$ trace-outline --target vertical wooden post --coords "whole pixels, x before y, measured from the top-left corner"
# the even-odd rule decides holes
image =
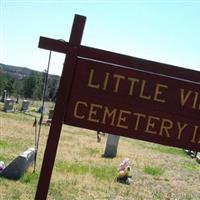
[[[75,15],[69,42],[68,48],[66,48],[66,56],[62,73],[55,107],[51,125],[48,138],[43,161],[40,175],[37,189],[35,197],[35,200],[46,200],[48,192],[50,182],[53,168],[57,150],[59,140],[63,122],[64,115],[66,111],[68,101],[72,83],[73,79],[74,71],[77,61],[78,52],[82,37],[86,19],[86,17],[78,15]]]

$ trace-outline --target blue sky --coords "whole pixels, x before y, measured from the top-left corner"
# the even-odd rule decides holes
[[[69,1],[65,0],[61,1],[51,1],[47,0],[40,1],[36,0],[28,1],[29,0],[20,1],[0,0],[0,63],[8,64],[32,68],[36,70],[43,71],[47,66],[49,52],[38,48],[39,37],[44,36],[56,39],[63,39],[68,41],[74,16],[76,13],[87,17],[82,43],[84,45],[147,59],[166,63],[200,71],[200,28],[199,24],[200,18],[200,1],[196,0],[190,1],[163,0],[157,1],[133,1],[135,0],[123,1],[112,0],[84,1]],[[56,53],[52,53],[50,69],[50,73],[57,74],[61,73],[64,60],[64,55]]]

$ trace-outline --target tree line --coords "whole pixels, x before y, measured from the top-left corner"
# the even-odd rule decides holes
[[[46,71],[42,72],[43,73],[34,71],[29,75],[23,77],[19,77],[13,76],[2,71],[0,71],[0,95],[1,97],[5,89],[7,93],[7,96],[11,97],[11,96],[15,97],[19,97],[27,99],[41,100],[42,99],[45,80],[45,77],[47,77],[47,75]],[[45,97],[46,102],[47,101],[55,101],[57,91],[59,82],[59,77],[54,75],[49,75],[47,81]]]

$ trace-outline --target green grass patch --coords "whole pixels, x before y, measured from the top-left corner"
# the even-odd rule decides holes
[[[4,140],[0,140],[0,147],[3,148],[8,148],[13,146],[12,143]]]
[[[185,156],[185,154],[183,150],[181,149],[179,149],[171,147],[163,147],[159,146],[156,148],[152,150],[154,150],[158,151],[162,153],[164,153],[176,155],[181,156]]]
[[[145,173],[155,176],[160,176],[164,174],[164,170],[158,167],[145,166],[144,171]]]
[[[37,182],[39,178],[39,174],[37,173],[27,172],[21,177],[20,182],[23,183],[34,185],[36,185]]]
[[[27,146],[28,142],[27,144],[25,143],[21,144],[21,143],[16,141],[15,139],[15,141],[11,141],[11,139],[6,140],[8,141],[4,140],[0,140],[0,148],[3,152],[3,149],[7,150],[8,149],[12,150],[10,151],[13,152],[14,156],[15,154],[19,154],[23,151],[25,150],[23,149],[27,148]],[[4,156],[0,155],[3,157],[8,157],[6,156],[2,155]]]
[[[117,171],[115,167],[98,166],[90,164],[82,164],[78,162],[74,163],[70,163],[61,161],[58,161],[55,166],[56,170],[62,173],[71,173],[83,175],[86,174],[91,174],[95,177],[102,180],[109,180],[116,177],[117,173]]]
[[[195,171],[200,171],[200,165],[196,162],[194,160],[194,163],[188,162],[184,162],[182,165],[183,167],[187,169],[192,171],[197,170]]]
[[[7,139],[9,140],[0,140],[0,150],[1,148],[0,160],[4,161],[7,166],[11,161],[12,161],[26,149],[28,148],[28,143],[21,143],[16,141],[18,140],[13,141],[14,139],[11,141],[11,138]]]
[[[16,111],[16,112],[7,113],[5,112],[0,112],[0,117],[6,119],[8,118],[11,119],[21,122],[24,122],[25,120],[28,121],[33,121],[34,119],[34,117],[27,115],[21,112]]]
[[[1,155],[0,156],[0,161],[4,161],[5,159],[5,157]]]
[[[100,153],[101,152],[97,149],[93,148],[85,148],[85,153],[90,155],[91,156],[99,155]]]
[[[79,190],[77,186],[70,182],[68,182],[67,180],[65,181],[53,183],[50,184],[49,194],[55,199],[62,200],[73,200],[78,199],[75,197],[77,197],[76,195],[78,194]],[[65,188],[64,192],[63,189],[63,188]],[[67,192],[67,196],[66,194]]]
[[[18,148],[22,146],[18,143],[15,143],[10,141],[0,140],[0,147],[1,149],[6,148]]]
[[[169,147],[157,144],[139,143],[141,144],[139,145],[143,148],[152,149],[150,150],[156,151],[160,153],[172,154],[175,155],[180,156],[184,156],[184,157],[186,156],[185,152],[181,149],[173,147]]]
[[[14,189],[11,197],[13,200],[20,200],[21,198],[21,192],[16,189]],[[10,199],[9,197],[8,199]]]

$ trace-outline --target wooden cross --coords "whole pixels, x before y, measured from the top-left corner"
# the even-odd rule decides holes
[[[43,161],[40,175],[37,189],[35,197],[35,200],[44,200],[47,198],[48,190],[52,173],[53,168],[55,159],[62,126],[64,116],[69,94],[72,80],[75,66],[76,64],[78,52],[82,37],[86,19],[86,17],[78,15],[75,15],[71,33],[68,45],[63,45],[62,41],[62,47],[65,54],[67,54],[65,59],[64,64],[62,75],[60,80],[60,84],[56,101],[54,112],[47,142]],[[61,42],[58,41],[52,45],[47,43],[48,48],[54,50],[58,47]]]

